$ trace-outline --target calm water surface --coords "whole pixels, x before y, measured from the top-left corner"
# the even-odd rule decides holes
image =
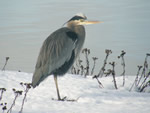
[[[120,66],[120,61],[116,58],[120,54],[121,50],[124,50],[128,53],[125,55],[126,65],[126,74],[136,74],[137,70],[137,65],[142,65],[145,57],[145,53],[150,53],[150,0],[93,0],[95,1],[87,0],[82,1],[80,0],[62,0],[61,2],[58,0],[27,0],[23,1],[19,0],[0,0],[0,68],[2,68],[4,64],[6,55],[10,57],[7,67],[8,70],[19,70],[27,72],[33,72],[34,68],[40,48],[43,42],[47,36],[57,29],[61,27],[68,20],[77,13],[82,12],[86,15],[89,20],[101,20],[105,23],[86,26],[86,39],[84,47],[91,48],[91,56],[96,56],[100,59],[97,62],[97,72],[102,65],[105,56],[104,49],[110,49],[114,52],[110,57],[109,61],[117,61],[116,69],[119,75],[122,69]]]

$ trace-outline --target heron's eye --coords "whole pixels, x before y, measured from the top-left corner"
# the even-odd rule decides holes
[[[84,19],[80,19],[80,22],[84,22]]]

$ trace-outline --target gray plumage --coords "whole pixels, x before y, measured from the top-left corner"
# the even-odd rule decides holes
[[[41,48],[37,61],[35,69],[32,80],[32,86],[35,88],[37,86],[45,79],[50,75],[54,75],[54,78],[56,86],[58,98],[58,100],[61,100],[59,93],[57,81],[57,76],[61,76],[65,74],[70,68],[71,67],[78,56],[81,50],[84,43],[85,37],[85,30],[83,26],[81,25],[88,24],[98,23],[98,21],[86,21],[87,17],[82,14],[81,15],[77,15],[70,19],[67,23],[67,27],[64,27],[57,30],[50,35],[44,42]]]
[[[33,87],[35,87],[47,77],[49,76],[47,75],[55,74],[60,75],[64,75],[67,72],[74,62],[76,57],[77,57],[81,49],[84,42],[85,36],[85,35],[81,38],[80,34],[78,34],[70,29],[66,27],[59,29],[51,34],[44,42],[40,51],[35,69],[34,75],[33,76],[32,83]],[[61,70],[59,69],[66,63],[70,61],[71,60],[69,59],[74,60],[67,64],[69,64],[68,69],[65,69],[64,73],[63,71],[64,66]],[[83,26],[77,26],[82,30],[85,32]],[[71,59],[71,56],[74,57],[75,58]],[[81,44],[80,40],[83,40]],[[75,56],[73,56],[71,55],[75,54]],[[76,45],[80,45],[79,47]],[[62,72],[59,73],[60,72],[62,69]],[[56,70],[57,72],[58,70],[58,74],[57,73]]]

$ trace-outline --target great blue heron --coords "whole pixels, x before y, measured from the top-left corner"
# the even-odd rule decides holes
[[[58,85],[57,80],[57,76],[63,76],[70,68],[73,64],[76,58],[77,58],[84,43],[85,37],[85,29],[83,25],[89,24],[93,24],[100,23],[99,21],[87,21],[87,19],[85,15],[81,14],[78,14],[73,17],[67,22],[66,21],[67,27],[63,27],[57,30],[50,35],[44,42],[41,48],[37,61],[34,74],[33,75],[32,81],[32,85],[34,88],[39,85],[42,81],[50,75],[54,75],[54,79],[56,87],[57,92],[58,100],[62,100],[59,93]]]

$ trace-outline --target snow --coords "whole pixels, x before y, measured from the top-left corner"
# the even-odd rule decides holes
[[[112,80],[113,80],[111,76],[109,77],[104,77],[100,79],[104,87],[105,88],[100,88],[96,80],[89,76],[86,78],[82,77],[84,76],[67,74],[65,76],[58,78],[58,82],[60,91],[60,93],[62,97],[67,96],[68,99],[79,99],[75,102],[64,101],[60,101],[52,100],[52,98],[58,99],[57,98],[56,91],[53,76],[50,76],[36,88],[34,89],[30,89],[27,96],[27,99],[24,106],[23,113],[148,113],[150,110],[150,93],[140,93],[133,90],[130,93],[129,90],[135,78],[135,76],[126,76],[126,83],[124,87],[122,87],[122,77],[116,77],[117,84],[118,86],[118,90],[115,89]],[[32,73],[19,72],[13,71],[0,71],[0,88],[6,88],[7,90],[8,91],[4,92],[2,100],[0,102],[6,102],[8,103],[7,108],[9,108],[14,98],[14,94],[12,90],[12,88],[16,88],[18,90],[23,90],[23,87],[18,83],[23,82],[27,82],[27,83],[31,82],[32,77]],[[16,103],[12,110],[12,113],[18,113],[20,110],[23,97],[23,95],[22,95],[17,98]],[[0,108],[0,112],[2,112],[1,107]]]

